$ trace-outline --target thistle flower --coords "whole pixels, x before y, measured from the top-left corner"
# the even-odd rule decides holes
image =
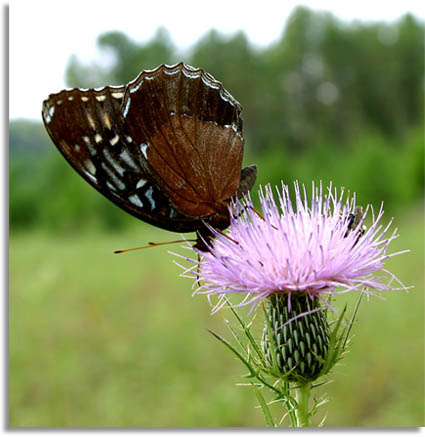
[[[216,238],[210,246],[210,252],[200,252],[201,260],[187,259],[196,264],[199,271],[197,277],[202,285],[196,292],[220,296],[213,313],[227,303],[225,297],[234,294],[244,295],[244,299],[237,305],[255,305],[273,294],[283,294],[287,296],[287,306],[290,313],[293,297],[300,294],[308,296],[312,302],[315,297],[325,306],[335,311],[328,300],[329,296],[353,291],[370,295],[374,294],[371,290],[385,291],[392,289],[391,284],[397,278],[383,267],[385,260],[402,252],[387,254],[388,245],[397,237],[395,230],[388,236],[392,221],[385,226],[380,224],[383,214],[383,207],[376,217],[369,206],[362,216],[354,218],[356,209],[355,196],[348,196],[344,202],[344,189],[339,192],[330,185],[324,195],[321,183],[318,188],[313,184],[312,190],[313,194],[309,204],[306,190],[295,183],[295,205],[291,204],[289,188],[283,184],[281,193],[277,188],[278,206],[270,186],[260,189],[261,215],[255,210],[250,197],[233,202],[231,223],[227,234],[211,229]],[[370,209],[372,213],[372,225],[364,231],[364,221]]]
[[[276,189],[278,200],[277,205],[270,185],[260,190],[261,214],[255,210],[250,197],[232,203],[231,225],[227,234],[211,229],[216,238],[209,246],[210,252],[199,252],[200,262],[187,258],[195,264],[190,271],[197,269],[196,279],[203,285],[195,292],[220,297],[212,312],[217,311],[228,302],[227,296],[234,294],[243,296],[242,301],[234,306],[250,305],[252,310],[259,302],[266,301],[266,323],[263,331],[262,346],[269,368],[286,380],[304,383],[312,381],[331,368],[326,364],[331,334],[327,318],[322,310],[329,309],[337,313],[330,302],[331,296],[343,293],[354,292],[370,295],[374,294],[371,290],[384,291],[392,289],[391,283],[398,278],[384,268],[384,260],[403,252],[387,254],[389,243],[397,237],[396,230],[390,233],[391,221],[385,226],[380,224],[383,214],[382,206],[377,216],[369,206],[365,212],[356,205],[355,196],[344,196],[344,189],[339,192],[330,185],[325,194],[321,183],[317,188],[313,183],[311,199],[309,203],[306,189],[295,183],[295,203],[291,203],[289,188],[283,184],[282,191]],[[366,231],[364,222],[370,210],[372,214],[372,223]]]

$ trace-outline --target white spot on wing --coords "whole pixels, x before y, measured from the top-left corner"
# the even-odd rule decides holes
[[[141,80],[135,87],[131,88],[130,89],[130,93],[134,93],[140,88],[143,83],[144,80]],[[146,77],[146,79],[151,79],[150,77]]]
[[[95,136],[95,139],[96,143],[100,143],[102,140],[102,139],[101,135],[97,133]]]
[[[89,123],[92,129],[95,129],[95,124],[93,119],[90,113],[87,112],[86,115]]]
[[[141,207],[143,207],[143,204],[138,195],[134,194],[134,195],[129,196],[129,201],[135,205]]]
[[[106,98],[106,96],[104,95],[99,95],[101,96],[96,96],[96,100],[100,102],[105,100]]]
[[[89,100],[88,97],[84,96],[81,96],[81,100],[84,102],[87,102]]]
[[[105,125],[109,130],[111,127],[110,119],[109,118],[107,113],[106,112],[102,112],[102,118]]]
[[[88,172],[84,173],[87,175],[85,176],[89,176],[87,177],[96,183],[97,183],[97,181],[96,177],[91,174]]]
[[[123,113],[123,117],[126,117],[128,113],[129,108],[131,99],[129,98],[128,97]]]
[[[153,192],[153,190],[152,185],[145,193],[145,195],[148,199],[151,205],[151,210],[154,210],[156,205],[154,200],[152,196]]]
[[[124,170],[114,158],[111,154],[107,148],[103,149],[103,153],[105,157],[119,174],[121,175],[119,176],[123,176],[124,172]]]
[[[75,98],[72,96],[68,96],[68,100],[71,101]]]
[[[136,164],[133,159],[126,150],[124,150],[120,153],[120,157],[131,167],[136,170],[139,170],[139,168]]]
[[[140,146],[141,151],[147,161],[148,158],[147,157],[147,150],[150,144],[146,142],[147,143],[142,143]]]
[[[122,98],[124,94],[121,92],[113,92],[115,93],[111,93],[112,97],[117,98],[115,99],[120,99]]]
[[[113,137],[115,138],[113,138],[109,141],[112,146],[116,145],[117,144],[119,140],[119,136],[117,134]]]
[[[77,152],[79,152],[80,148],[81,147],[77,144],[75,144],[74,147]]]
[[[112,191],[116,192],[116,188],[108,181],[107,180],[106,184],[110,189]]]
[[[91,156],[93,156],[97,154],[96,150],[93,145],[89,142],[87,143],[87,147]]]
[[[96,169],[91,160],[88,159],[84,161],[84,165],[86,169],[87,169],[90,174],[95,175],[96,173]]]
[[[136,189],[141,188],[147,183],[147,180],[143,179],[141,179],[137,182],[136,187]]]
[[[115,174],[108,166],[107,167],[105,163],[100,164],[105,171],[116,186],[118,189],[123,190],[125,189],[125,185]]]

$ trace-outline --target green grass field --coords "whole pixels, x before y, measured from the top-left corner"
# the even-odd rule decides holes
[[[9,426],[16,427],[169,427],[263,426],[264,422],[252,389],[234,385],[245,372],[240,363],[206,329],[211,329],[229,337],[223,319],[232,317],[227,309],[211,317],[206,296],[191,296],[192,281],[179,277],[180,269],[171,262],[175,257],[167,252],[166,247],[113,256],[112,251],[153,241],[172,239],[172,235],[142,224],[119,234],[84,233],[60,237],[44,233],[19,233],[10,236],[10,385]],[[389,292],[386,301],[374,298],[362,302],[350,352],[332,374],[333,382],[324,388],[330,400],[317,417],[316,423],[327,413],[326,426],[424,426],[424,227],[423,204],[398,216],[395,223],[401,236],[393,243],[392,251],[410,248],[412,252],[390,260],[387,265],[406,285],[415,285],[413,290]],[[172,251],[184,253],[176,244]],[[356,295],[347,299],[353,305]]]

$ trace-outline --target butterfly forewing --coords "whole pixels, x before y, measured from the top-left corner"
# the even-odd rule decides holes
[[[104,195],[126,211],[143,220],[165,229],[183,231],[192,229],[190,221],[175,210],[147,170],[147,166],[143,155],[128,133],[122,116],[121,107],[125,87],[115,88],[107,87],[101,90],[67,90],[52,95],[43,104],[43,118],[46,128],[55,144],[72,166],[92,185]]]

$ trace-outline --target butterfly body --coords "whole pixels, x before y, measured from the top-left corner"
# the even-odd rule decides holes
[[[162,65],[153,70],[142,72],[135,80],[124,86],[85,90],[73,89],[50,95],[43,103],[42,115],[45,126],[55,145],[79,174],[106,197],[129,213],[155,226],[175,232],[197,232],[199,248],[207,250],[202,240],[209,240],[210,232],[204,223],[220,230],[227,228],[230,222],[229,204],[232,197],[240,197],[252,188],[256,177],[256,166],[251,166],[241,170],[244,143],[239,103],[210,74],[181,63],[173,66]]]

